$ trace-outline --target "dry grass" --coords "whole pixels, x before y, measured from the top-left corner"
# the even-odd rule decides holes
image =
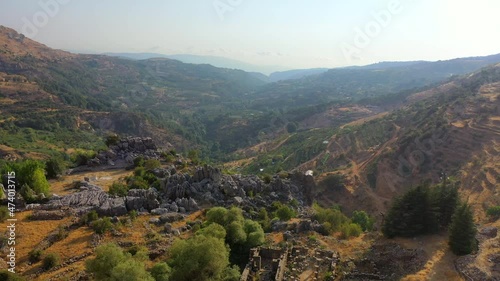
[[[60,180],[50,180],[51,188],[51,192],[60,195],[64,195],[72,193],[74,190],[71,189],[72,183],[76,181],[80,181],[84,180],[84,177],[89,177],[92,184],[102,187],[106,191],[108,190],[112,183],[133,174],[133,171],[121,170],[114,170],[110,171],[106,171],[94,172],[82,174],[77,174],[65,176]]]
[[[427,262],[419,272],[407,276],[401,279],[405,281],[435,280],[438,281],[444,280],[455,281],[463,280],[454,267],[454,261],[456,257],[449,249],[447,243],[448,239],[447,235],[431,235],[427,236],[423,236],[412,239],[406,239],[400,238],[394,239],[396,242],[407,248],[414,249],[422,249],[428,258]]]

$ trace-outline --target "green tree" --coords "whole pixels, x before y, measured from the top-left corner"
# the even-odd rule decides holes
[[[244,244],[245,243],[247,239],[247,235],[243,227],[242,222],[238,221],[232,221],[227,227],[227,240],[230,245],[240,244]]]
[[[271,221],[268,214],[267,210],[263,207],[259,210],[258,218],[260,223],[262,227],[265,232],[269,232],[271,229]]]
[[[121,248],[114,244],[106,244],[98,247],[95,252],[97,257],[86,261],[85,265],[87,272],[92,273],[96,281],[133,281],[137,280],[154,281],[155,279],[146,271],[142,256],[137,258],[129,253],[125,253]]]
[[[220,225],[225,226],[226,224],[226,218],[228,211],[226,208],[222,207],[214,207],[207,211],[206,218],[208,223],[216,223]]]
[[[20,188],[26,185],[28,187],[37,195],[40,194],[49,195],[50,186],[45,176],[45,164],[34,160],[29,159],[25,160],[16,162],[10,162],[4,165],[2,169],[2,174],[6,174],[9,172],[15,172],[16,176],[16,187]],[[36,196],[31,196],[34,198],[27,198],[20,192],[24,199],[28,201],[33,201]],[[8,182],[4,182],[4,186],[7,186]],[[25,195],[31,195],[27,191]]]
[[[169,281],[172,270],[168,264],[164,262],[161,262],[156,264],[151,268],[150,272],[155,281]]]
[[[45,164],[47,176],[49,178],[56,178],[64,173],[66,169],[66,164],[62,158],[58,157],[51,157]]]
[[[123,196],[121,197],[126,196],[129,190],[129,187],[126,185],[118,182],[114,182],[109,188],[108,193],[112,195]]]
[[[452,217],[454,213],[456,208],[459,204],[459,197],[458,188],[453,186],[449,184],[443,183],[442,186],[436,187],[434,193],[435,193],[434,198],[435,201],[434,204],[435,205],[433,211],[437,212],[436,216],[438,220],[439,225],[443,227],[447,227],[451,223]]]
[[[435,232],[437,230],[438,224],[436,216],[431,204],[429,188],[424,186],[418,186],[418,187],[411,189],[400,198],[396,198],[393,202],[393,204],[385,218],[384,224],[382,230],[385,236],[391,238],[397,236],[410,237],[423,234]]]
[[[233,267],[228,267],[223,271],[221,280],[224,281],[239,281],[241,277],[240,270],[238,266],[236,265],[231,266]]]
[[[113,281],[135,281],[139,280],[144,281],[155,281],[155,280],[150,273],[146,271],[144,263],[138,260],[131,258],[127,258],[122,262],[115,266],[111,271],[111,277],[106,280]]]
[[[212,237],[224,240],[226,237],[226,231],[223,226],[220,225],[216,223],[213,223],[201,229],[196,232],[197,235],[202,235],[208,237]]]
[[[185,240],[176,240],[170,249],[170,254],[171,258],[169,263],[172,268],[171,280],[182,281],[216,281],[221,279],[224,271],[229,266],[229,250],[224,243],[224,241],[215,237],[201,235],[197,235]]]
[[[281,220],[283,221],[287,221],[296,216],[296,214],[294,210],[289,207],[285,205],[282,205],[277,211],[276,209],[275,216],[277,217]]]
[[[452,218],[449,233],[449,245],[451,249],[455,254],[460,255],[464,255],[469,254],[477,248],[477,245],[475,237],[477,230],[474,224],[473,215],[472,211],[467,203],[464,203],[457,208]]]
[[[365,211],[354,211],[352,216],[351,218],[352,222],[357,224],[361,227],[363,231],[370,231],[373,229],[374,219],[369,216]]]
[[[244,230],[247,236],[246,243],[245,241],[245,246],[248,248],[252,248],[261,245],[265,242],[265,238],[264,231],[260,224],[255,221],[246,219],[244,223]]]
[[[115,244],[105,244],[96,248],[95,252],[96,256],[94,259],[90,259],[86,261],[85,265],[87,272],[92,273],[97,281],[104,280],[110,280],[111,276],[111,272],[113,268],[127,259],[127,257],[122,250],[122,249]]]

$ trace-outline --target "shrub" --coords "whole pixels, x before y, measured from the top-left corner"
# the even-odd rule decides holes
[[[132,222],[133,221],[137,218],[138,215],[138,212],[136,210],[133,210],[129,211],[128,215]]]
[[[58,241],[60,241],[66,238],[69,234],[68,230],[64,227],[63,226],[59,226],[57,232],[55,236],[55,239]]]
[[[108,193],[112,195],[122,196],[122,197],[127,195],[129,188],[127,185],[117,182],[114,182],[109,188]]]
[[[145,180],[140,177],[135,177],[130,183],[129,185],[130,189],[149,189],[149,185]]]
[[[40,261],[43,254],[43,251],[39,249],[34,249],[30,251],[28,255],[28,258],[31,263],[35,263]]]
[[[146,170],[143,166],[139,166],[134,169],[134,176],[137,177],[143,177],[145,175],[146,171]]]
[[[94,275],[95,280],[102,281],[140,280],[143,281],[154,281],[153,277],[145,270],[145,266],[142,260],[134,258],[131,254],[123,252],[121,248],[114,244],[106,244],[98,247],[96,250],[96,258],[87,260],[85,264],[86,270]]]
[[[140,167],[144,166],[144,161],[145,163],[143,156],[139,156],[135,158],[134,161],[134,166],[136,167]]]
[[[499,217],[500,219],[500,206],[494,206],[487,209],[487,215],[491,217],[492,219],[497,220]]]
[[[7,207],[8,206],[0,206],[0,222],[4,222],[9,216],[9,211]]]
[[[144,167],[146,171],[153,171],[153,170],[161,167],[161,164],[159,160],[153,159],[148,159],[150,160],[146,160],[144,164]]]
[[[47,175],[48,178],[57,178],[58,176],[63,174],[66,168],[66,164],[65,164],[64,160],[58,157],[51,157],[46,163],[46,168],[45,168]]]
[[[353,237],[357,237],[363,232],[361,228],[358,224],[354,223],[350,223],[348,224],[344,224],[341,229],[341,238],[346,239]]]
[[[82,223],[88,225],[92,222],[97,220],[99,216],[95,210],[93,210],[83,216],[82,219]]]
[[[43,258],[42,267],[44,270],[48,270],[58,265],[59,265],[60,260],[59,256],[55,253],[51,253],[49,254]]]
[[[188,157],[192,162],[192,163],[196,165],[197,164],[200,162],[199,155],[199,151],[197,150],[190,150],[188,153]]]
[[[91,225],[92,229],[98,234],[103,234],[108,231],[110,231],[113,227],[113,225],[110,218],[109,217],[105,217],[103,218],[102,218],[92,222]]]
[[[19,193],[23,198],[26,202],[31,203],[35,202],[37,198],[37,196],[36,194],[28,185],[24,184],[19,191]]]
[[[264,183],[268,184],[270,183],[272,179],[271,175],[267,174],[265,174],[262,176],[262,181],[263,179]]]
[[[119,143],[120,139],[120,137],[118,135],[114,134],[115,135],[110,135],[106,137],[105,144],[109,147],[113,145],[117,145]]]
[[[359,224],[363,231],[371,231],[373,228],[374,220],[364,211],[354,211],[351,219],[353,223]]]
[[[275,212],[275,216],[279,218],[279,219],[283,221],[287,221],[296,216],[296,215],[295,211],[287,206],[283,205]]]
[[[0,270],[0,280],[5,281],[23,281],[26,280],[22,277],[14,273],[12,273],[7,270]]]
[[[155,281],[169,281],[172,270],[169,265],[163,262],[161,262],[156,264],[151,268],[150,272]]]
[[[164,154],[163,156],[165,160],[167,163],[171,163],[175,161],[176,159],[176,157],[174,155],[170,154]]]
[[[89,161],[90,160],[94,158],[95,158],[96,154],[95,152],[80,152],[82,151],[78,152],[73,157],[72,155],[73,163],[77,166],[87,165]]]

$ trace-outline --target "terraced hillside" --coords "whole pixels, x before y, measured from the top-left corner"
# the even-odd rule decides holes
[[[320,181],[335,173],[344,178],[342,188],[333,188],[329,185],[320,183],[317,200],[326,204],[338,203],[350,211],[361,204],[365,209],[375,212],[386,210],[391,199],[411,187],[424,181],[441,182],[444,173],[453,181],[458,182],[464,196],[469,196],[469,200],[481,204],[475,208],[482,211],[487,206],[500,203],[499,189],[500,91],[500,65],[495,65],[473,74],[432,89],[408,96],[405,106],[395,111],[382,113],[373,112],[369,117],[357,119],[353,122],[347,122],[342,126],[311,130],[290,135],[285,141],[278,142],[267,151],[267,155],[278,155],[280,151],[288,153],[281,158],[274,158],[271,167],[286,164],[289,159],[307,159],[296,166],[303,171],[312,170],[318,175]],[[261,157],[249,159],[247,167],[268,167]],[[299,135],[306,135],[301,144],[290,147],[290,139],[297,139]],[[316,143],[308,155],[302,155],[303,150]]]

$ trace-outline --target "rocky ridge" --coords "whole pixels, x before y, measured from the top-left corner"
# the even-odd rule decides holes
[[[288,202],[294,199],[298,201],[300,206],[311,204],[311,194],[315,184],[313,177],[297,172],[284,179],[276,175],[267,184],[257,176],[229,175],[223,174],[219,168],[206,165],[197,168],[193,175],[178,173],[175,167],[157,169],[152,172],[162,179],[159,189],[151,188],[147,190],[137,189],[129,190],[127,196],[121,197],[111,195],[85,180],[79,183],[79,191],[65,196],[54,196],[46,203],[40,205],[36,204],[28,205],[27,208],[38,210],[57,210],[68,208],[78,216],[95,209],[102,216],[119,216],[124,215],[133,210],[141,212],[149,212],[155,215],[163,215],[169,213],[186,213],[213,206],[227,206],[236,205],[245,210],[255,209],[269,206],[275,201]],[[145,146],[141,149],[147,151],[149,147]],[[41,214],[42,217],[47,217],[47,214]],[[55,218],[60,216],[54,214]]]

